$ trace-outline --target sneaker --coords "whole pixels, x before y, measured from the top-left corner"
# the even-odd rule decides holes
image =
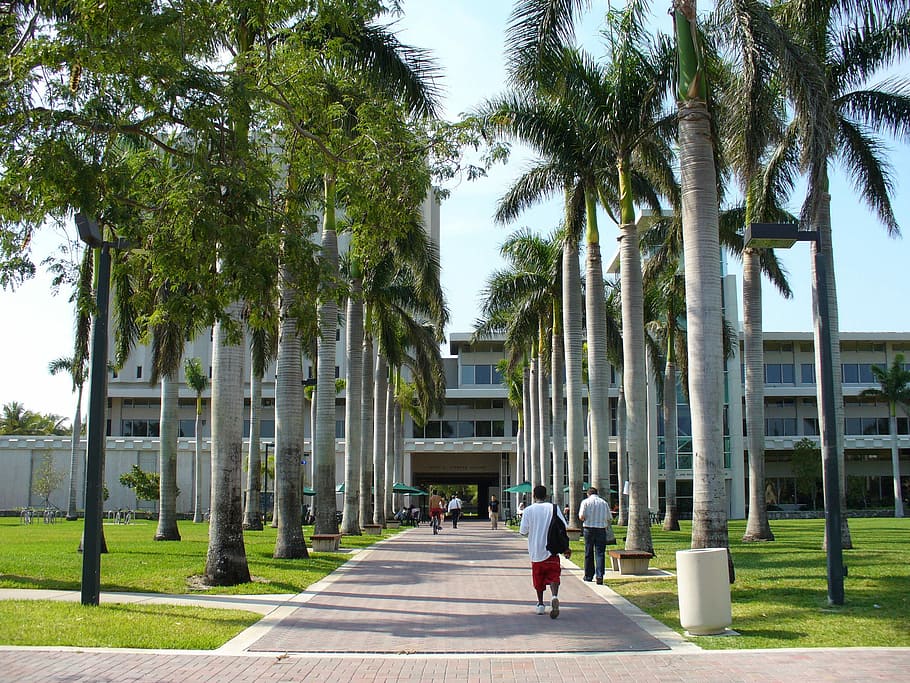
[[[541,603],[536,606],[536,614],[539,615],[544,615],[545,613],[545,606]]]
[[[603,585],[603,578],[601,577],[597,577],[596,580],[597,585]]]
[[[590,582],[594,579],[591,577],[585,576],[584,578],[583,576],[583,581],[588,582]]]
[[[559,614],[559,600],[556,596],[551,599],[551,608],[550,615],[551,619],[556,619]]]

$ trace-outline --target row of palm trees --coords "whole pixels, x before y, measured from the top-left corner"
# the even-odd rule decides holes
[[[255,523],[243,509],[242,392],[247,358],[243,330],[254,340],[253,385],[273,352],[279,368],[276,389],[276,557],[306,556],[299,523],[302,404],[300,353],[316,360],[314,471],[316,533],[335,533],[335,331],[344,305],[349,398],[343,531],[356,534],[366,520],[385,521],[405,408],[420,421],[441,408],[444,392],[438,345],[447,316],[439,285],[437,253],[421,238],[417,208],[430,191],[430,168],[448,172],[436,157],[443,147],[436,115],[435,66],[423,52],[403,45],[379,22],[384,3],[301,2],[293,4],[187,2],[179,13],[170,4],[102,19],[77,3],[18,7],[10,51],[12,108],[20,112],[3,132],[5,217],[28,227],[78,208],[137,244],[114,262],[118,362],[142,338],[153,342],[153,379],[162,378],[162,426],[186,338],[214,324],[212,395],[212,508],[206,579],[218,585],[249,581],[242,531]],[[737,244],[737,231],[721,231],[720,192],[734,171],[747,201],[735,225],[774,214],[802,172],[810,181],[802,221],[821,230],[830,260],[830,223],[825,224],[827,161],[837,155],[856,171],[860,189],[892,231],[898,230],[888,200],[890,187],[875,131],[904,138],[909,115],[903,80],[865,89],[866,77],[906,51],[907,3],[728,0],[716,3],[728,49],[736,68],[724,70],[715,44],[702,38],[692,0],[675,0],[676,43],[646,34],[647,2],[636,0],[607,18],[606,61],[597,61],[574,47],[572,23],[587,1],[518,0],[507,33],[511,91],[480,106],[474,118],[494,140],[522,140],[537,152],[540,160],[516,182],[497,207],[498,221],[512,221],[530,204],[556,193],[565,199],[565,219],[558,232],[559,295],[524,312],[488,310],[491,325],[515,334],[514,357],[528,357],[526,429],[531,476],[561,471],[562,447],[546,443],[547,401],[554,400],[553,421],[561,426],[562,387],[546,378],[565,376],[565,443],[572,510],[580,504],[583,443],[582,383],[586,336],[592,482],[608,490],[607,360],[621,361],[629,496],[628,547],[651,550],[645,459],[645,299],[634,207],[670,206],[674,216],[663,225],[664,278],[668,283],[684,260],[688,390],[692,410],[695,474],[693,547],[727,545],[722,453],[723,325],[720,304],[719,244]],[[621,323],[608,323],[597,211],[604,211],[621,227]],[[174,497],[175,430],[161,441],[162,496]],[[155,538],[179,539],[169,500]],[[732,115],[734,102],[765,103],[771,108]],[[763,432],[754,412],[746,408],[750,434]],[[585,245],[584,325],[579,257]],[[338,231],[347,232],[348,254],[339,259]],[[767,272],[775,273],[771,255],[757,254]],[[44,98],[37,105],[26,95],[40,86]],[[257,453],[251,443],[247,466],[251,478]],[[90,296],[82,298],[79,311],[91,312]],[[757,277],[744,284],[755,297]],[[414,389],[402,383],[406,367]]]
[[[9,202],[4,218],[32,231],[49,216],[64,220],[74,208],[97,218],[106,235],[128,237],[134,247],[116,253],[113,269],[116,368],[141,341],[152,348],[151,382],[161,381],[160,512],[156,540],[180,540],[176,516],[176,390],[185,341],[213,326],[211,524],[205,576],[214,585],[249,581],[242,530],[258,525],[258,437],[242,452],[243,384],[249,366],[256,408],[259,381],[272,360],[276,360],[276,558],[300,558],[307,554],[300,523],[303,404],[302,354],[315,365],[313,443],[316,533],[335,533],[335,335],[343,305],[350,355],[363,361],[348,364],[349,407],[362,418],[348,420],[343,529],[358,534],[363,523],[383,522],[391,507],[391,478],[400,459],[405,409],[421,421],[441,408],[445,388],[439,346],[448,315],[439,284],[439,256],[423,230],[420,207],[431,192],[431,170],[457,165],[455,142],[466,134],[437,120],[437,68],[424,52],[401,44],[384,23],[385,3],[301,2],[285,3],[150,3],[100,18],[87,3],[17,5],[10,21],[11,55],[24,57],[10,65],[11,106],[19,115],[5,123],[2,191]],[[90,251],[74,279],[80,329],[87,331],[97,256]],[[84,377],[86,334],[77,343],[74,386]],[[199,397],[206,387],[195,364],[186,364],[186,377]],[[195,519],[201,520],[196,463]],[[348,249],[340,258],[337,233],[343,233]],[[43,91],[40,103],[28,97],[35,87]]]
[[[562,193],[566,216],[553,237],[533,243],[532,235],[517,232],[502,248],[510,268],[491,276],[476,334],[506,333],[511,368],[529,367],[521,428],[531,436],[519,441],[528,459],[528,477],[561,488],[561,381],[553,382],[553,444],[539,407],[547,401],[548,385],[535,382],[552,362],[552,377],[563,377],[556,364],[564,362],[569,504],[576,511],[581,490],[581,409],[582,345],[578,252],[583,234],[585,251],[584,311],[590,417],[590,478],[602,491],[610,487],[604,482],[607,362],[622,367],[621,402],[625,407],[620,452],[620,479],[628,478],[628,547],[652,551],[648,524],[645,349],[661,347],[652,357],[653,368],[662,368],[667,450],[667,527],[676,525],[674,473],[676,366],[681,357],[692,418],[694,479],[692,547],[727,547],[726,506],[723,479],[723,366],[727,344],[721,310],[720,248],[728,248],[743,259],[746,416],[750,462],[750,509],[745,540],[773,540],[763,500],[764,458],[763,373],[760,276],[763,271],[786,297],[790,295],[786,279],[770,250],[743,247],[742,228],[752,222],[796,220],[783,209],[800,177],[809,181],[800,224],[820,232],[820,257],[827,262],[830,319],[816,321],[831,327],[833,351],[839,350],[827,188],[829,163],[836,158],[854,178],[859,195],[875,210],[891,235],[899,232],[890,201],[892,185],[880,135],[907,141],[910,130],[910,83],[902,76],[871,84],[878,71],[905,57],[910,46],[910,3],[857,0],[719,0],[704,29],[698,27],[695,1],[672,2],[677,44],[647,31],[649,2],[634,0],[606,14],[603,59],[595,60],[575,44],[573,29],[578,13],[593,3],[517,0],[506,35],[511,90],[484,103],[474,112],[492,137],[527,144],[538,157],[502,198],[495,217],[509,223],[531,204]],[[597,210],[609,216],[620,228],[620,283],[609,296],[604,292]],[[635,206],[661,213],[661,204],[668,209],[643,238],[638,233]],[[621,317],[607,318],[605,303],[619,294]],[[843,459],[842,416],[838,416],[837,458]],[[741,202],[723,201],[732,184]],[[650,257],[644,278],[640,260],[643,247]],[[562,259],[561,279],[552,277],[556,260]],[[621,345],[609,341],[621,327]],[[845,548],[851,542],[844,522]]]

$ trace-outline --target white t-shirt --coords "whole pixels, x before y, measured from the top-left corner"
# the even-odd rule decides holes
[[[525,508],[521,517],[520,534],[528,537],[528,552],[532,562],[540,562],[549,558],[552,554],[546,548],[548,532],[554,507],[552,503],[544,502],[537,502]],[[557,509],[557,516],[565,523],[565,519],[562,512]]]
[[[457,509],[460,510],[462,506],[460,499],[454,496],[450,501],[448,505],[448,511],[450,512]]]

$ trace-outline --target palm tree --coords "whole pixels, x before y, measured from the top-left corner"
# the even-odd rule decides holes
[[[693,451],[693,520],[691,544],[693,548],[728,547],[727,521],[723,471],[723,351],[718,341],[722,338],[721,285],[717,178],[708,105],[708,73],[696,17],[696,1],[675,0],[673,6],[679,65],[677,89],[679,158],[687,307],[689,384]]]
[[[902,406],[906,413],[910,407],[910,370],[904,362],[904,354],[897,353],[894,358],[890,368],[875,365],[871,366],[871,372],[879,384],[879,388],[863,390],[860,395],[887,402],[889,409],[889,432],[891,440],[891,451],[895,514],[896,519],[904,516],[899,458],[899,454],[896,410],[898,405]]]
[[[73,388],[77,395],[75,414],[73,419],[70,469],[69,474],[68,501],[66,519],[70,521],[78,519],[77,504],[77,487],[79,483],[79,446],[81,431],[81,404],[84,384],[86,379],[86,365],[84,359],[80,367],[75,363],[73,358],[58,358],[51,362],[48,369],[51,374],[55,375],[65,371],[71,375],[73,382]],[[91,254],[91,249],[85,251]]]
[[[202,495],[202,436],[203,394],[208,388],[209,384],[208,377],[199,358],[186,358],[184,365],[184,372],[187,385],[192,389],[196,396],[195,411],[195,425],[194,429],[195,441],[193,468],[193,492],[194,510],[193,523],[200,523],[204,520],[201,507]]]
[[[812,55],[824,74],[825,87],[818,92],[823,102],[794,103],[794,118],[776,158],[789,165],[793,176],[799,168],[807,171],[808,189],[801,216],[802,222],[818,232],[818,240],[811,245],[816,367],[821,367],[823,324],[827,327],[833,369],[840,367],[840,348],[829,192],[829,162],[835,157],[854,179],[857,192],[876,213],[890,235],[897,236],[900,232],[891,201],[893,183],[882,137],[890,135],[906,142],[910,123],[910,85],[905,78],[891,78],[876,84],[870,81],[880,72],[908,53],[907,37],[910,24],[910,4],[903,0],[883,4],[875,0],[855,0],[812,2],[794,0],[780,4],[781,22]],[[829,425],[823,410],[819,414],[821,431],[836,434],[835,444],[823,444],[823,459],[837,458],[841,507],[845,508],[842,383],[834,381],[835,425]],[[825,274],[828,318],[818,315],[819,304],[817,286],[820,270]],[[845,515],[842,519],[842,547],[852,547]],[[822,383],[818,382],[820,406]],[[791,148],[798,144],[799,155]]]

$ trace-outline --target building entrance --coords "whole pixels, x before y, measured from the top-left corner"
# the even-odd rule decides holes
[[[500,453],[439,454],[435,453],[411,453],[412,483],[431,494],[434,489],[445,495],[448,500],[456,492],[463,501],[463,514],[482,519],[488,519],[488,507],[490,496],[495,495],[501,499],[501,484],[500,465],[502,457]],[[426,499],[421,503],[426,506]]]

